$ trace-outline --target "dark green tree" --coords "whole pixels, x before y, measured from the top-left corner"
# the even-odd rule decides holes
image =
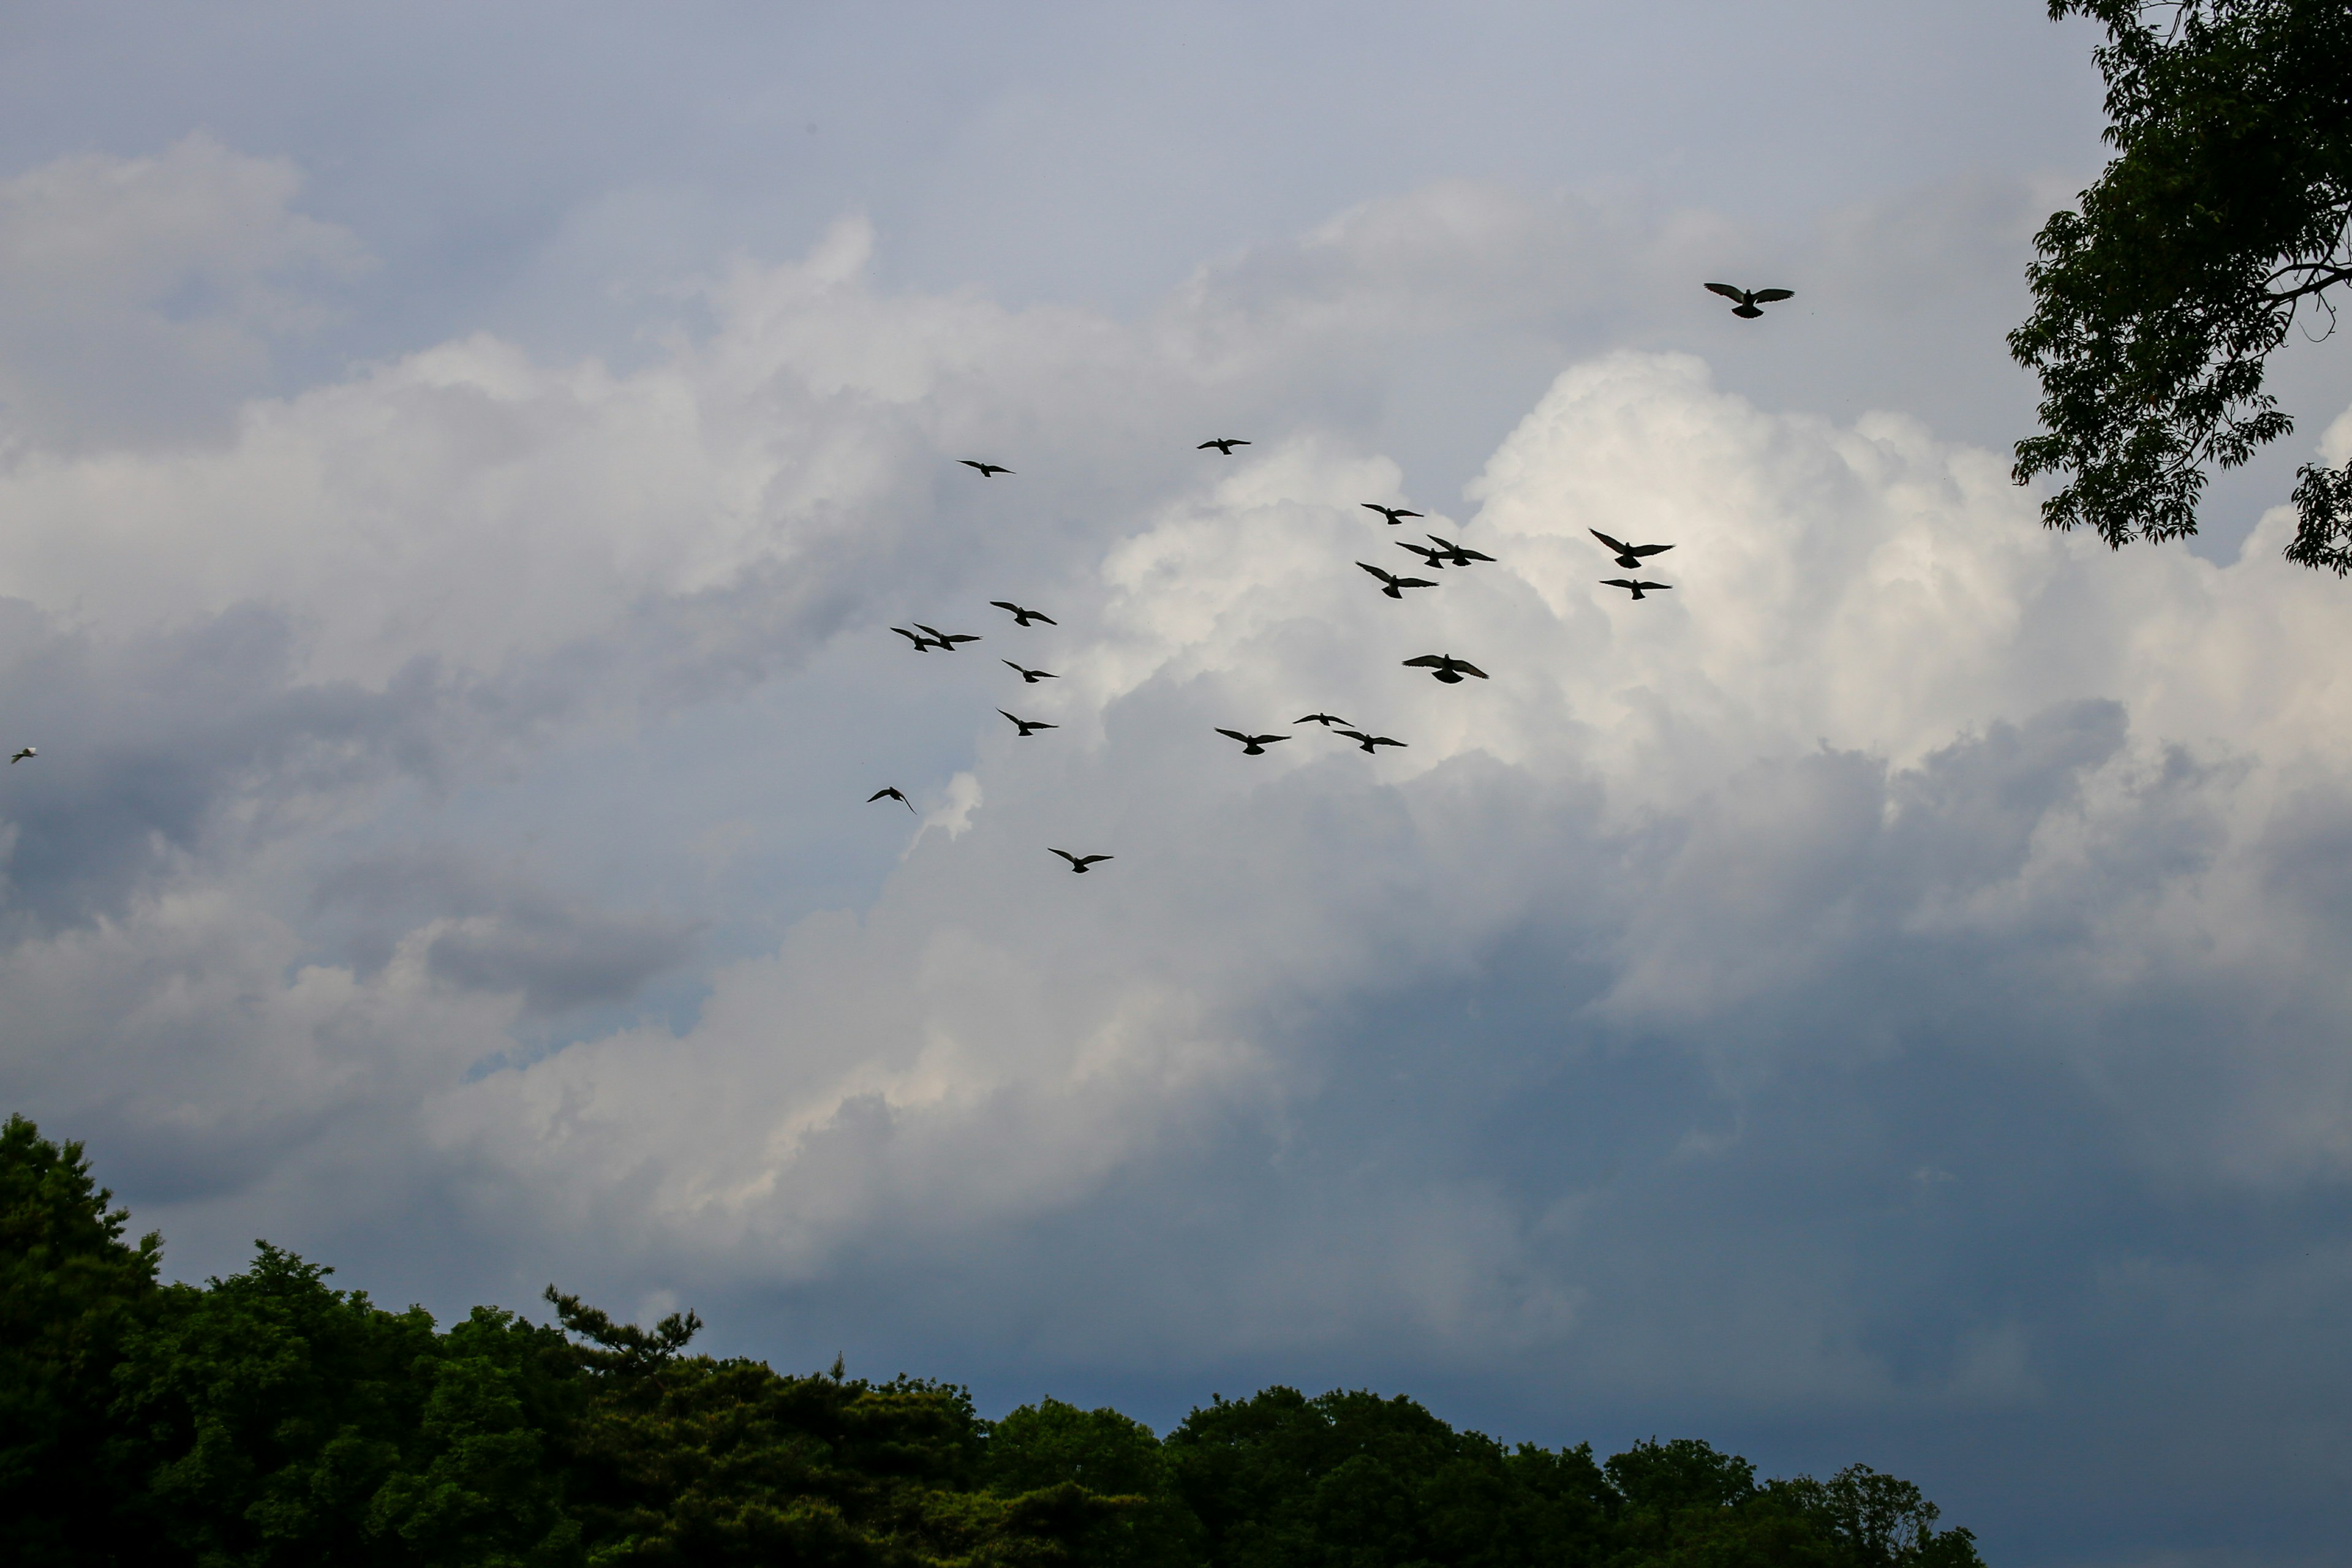
[[[1148,1426],[1108,1407],[1089,1411],[1050,1398],[1017,1408],[993,1426],[988,1438],[983,1473],[992,1489],[1001,1495],[1034,1498],[1069,1487],[1121,1502],[1121,1512],[1103,1520],[1085,1544],[1084,1560],[1111,1568],[1189,1565],[1199,1561],[1199,1527],[1175,1490],[1173,1477],[1160,1442]]]
[[[2055,214],[2037,237],[2038,260],[2027,268],[2036,310],[2009,338],[2012,355],[2041,376],[2042,433],[2018,443],[2015,479],[2065,476],[2042,510],[2050,527],[2092,527],[2113,546],[2193,535],[2210,468],[2236,468],[2294,425],[2263,387],[2265,362],[2300,320],[2335,327],[2334,291],[2352,279],[2352,8],[2340,0],[2049,0],[2053,19],[2080,14],[2108,30],[2095,56],[2106,83],[2107,139],[2116,154],[2074,210]],[[2294,496],[2301,520],[2288,559],[2343,574],[2352,570],[2352,472],[2305,466]]]
[[[110,1206],[112,1194],[94,1184],[80,1143],[47,1142],[31,1121],[13,1114],[0,1130],[0,1515],[6,1522],[8,1558],[27,1567],[140,1561],[146,1541],[138,1473],[124,1459],[108,1413],[123,1343],[151,1315],[157,1302],[161,1239],[151,1232],[133,1246],[122,1240],[128,1213]]]

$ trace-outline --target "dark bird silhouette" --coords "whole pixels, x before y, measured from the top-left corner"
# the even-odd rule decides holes
[[[1459,684],[1465,675],[1483,679],[1488,679],[1486,673],[1467,662],[1446,654],[1416,657],[1402,662],[1407,668],[1429,668],[1436,680],[1448,684]]]
[[[1018,738],[1029,738],[1034,731],[1053,729],[1060,727],[1051,722],[1024,720],[999,709],[1000,713],[1013,722],[1018,729]]]
[[[1017,625],[1025,628],[1034,621],[1052,626],[1059,625],[1053,618],[1039,612],[1026,609],[1012,602],[1004,601],[992,601],[990,605],[1008,611],[1014,616]]]
[[[1348,721],[1337,716],[1318,712],[1304,716],[1294,721],[1302,723],[1313,721],[1322,724],[1328,729],[1339,726],[1345,726]]]
[[[1671,544],[1633,545],[1594,530],[1587,530],[1615,554],[1615,564],[1629,570],[1638,570],[1643,563],[1644,558],[1666,552],[1674,548]]]
[[[1014,471],[1002,466],[973,459],[961,459],[959,463],[975,469],[985,479],[1000,473],[1010,474]]]
[[[1223,456],[1231,457],[1234,447],[1254,444],[1247,440],[1236,438],[1217,438],[1201,443],[1197,449],[1217,448]]]
[[[1360,568],[1381,581],[1383,585],[1381,591],[1393,599],[1402,600],[1403,589],[1416,587],[1435,587],[1437,584],[1426,579],[1399,577],[1370,563],[1357,562]]]
[[[919,630],[928,635],[932,643],[945,651],[954,651],[957,644],[982,640],[979,636],[961,634],[943,634],[936,628],[921,623],[913,623]]]
[[[9,763],[12,766],[18,762],[36,757],[37,753],[36,748],[29,745],[22,748],[10,757]]]
[[[1714,282],[1704,285],[1707,289],[1735,301],[1733,315],[1745,319],[1753,319],[1762,315],[1759,305],[1793,298],[1793,291],[1784,289],[1769,289],[1750,290],[1725,283]]]
[[[1028,669],[1009,659],[1000,660],[1019,672],[1025,683],[1034,684],[1044,679],[1058,679],[1053,672]]]
[[[931,638],[922,636],[918,632],[894,626],[893,631],[910,639],[915,651],[921,652],[936,645]]]
[[[1350,729],[1336,731],[1358,742],[1361,750],[1368,753],[1374,753],[1377,746],[1404,747],[1406,743],[1391,738],[1376,736]]]
[[[1639,601],[1644,598],[1647,592],[1671,589],[1672,585],[1660,583],[1618,578],[1602,580],[1603,585],[1614,585],[1630,590],[1633,600]]]
[[[1251,735],[1229,729],[1220,728],[1215,731],[1243,743],[1244,755],[1264,754],[1265,744],[1286,740],[1289,736],[1277,734]]]
[[[1400,540],[1393,542],[1423,558],[1425,565],[1431,569],[1442,570],[1448,558],[1444,551]]]
[[[1427,535],[1439,549],[1436,553],[1443,560],[1433,561],[1433,564],[1451,564],[1461,568],[1476,562],[1493,563],[1494,558],[1476,551],[1469,549],[1438,536]]]
[[[1049,851],[1069,861],[1073,872],[1083,874],[1094,864],[1113,859],[1113,856],[1097,854],[1082,857],[1073,855],[1066,851],[1049,847]]]
[[[1421,518],[1423,514],[1407,510],[1389,507],[1375,503],[1359,503],[1364,508],[1381,513],[1391,526],[1408,518]]]
[[[901,791],[894,786],[886,786],[868,797],[867,805],[887,797],[893,799],[907,806],[910,812],[919,815]]]

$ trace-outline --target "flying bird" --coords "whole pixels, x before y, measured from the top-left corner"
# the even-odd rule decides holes
[[[1793,298],[1793,291],[1784,289],[1744,289],[1736,286],[1718,282],[1713,282],[1704,285],[1708,290],[1735,301],[1733,315],[1745,319],[1753,319],[1762,315],[1759,305]]]
[[[1371,735],[1356,730],[1339,730],[1338,733],[1357,742],[1360,749],[1369,754],[1375,752],[1375,748],[1381,746],[1404,747],[1406,743],[1391,738]]]
[[[1469,549],[1438,536],[1427,535],[1440,548],[1434,554],[1443,559],[1433,559],[1433,565],[1450,564],[1460,567],[1477,562],[1493,563],[1494,558],[1476,551]]]
[[[1488,679],[1486,673],[1467,662],[1446,654],[1416,657],[1402,662],[1407,668],[1430,668],[1434,679],[1442,683],[1459,684],[1465,675],[1483,679]]]
[[[1617,578],[1601,581],[1604,585],[1617,586],[1630,590],[1633,600],[1639,601],[1644,598],[1647,592],[1671,589],[1672,585],[1660,583]]]
[[[1423,514],[1407,510],[1389,507],[1375,503],[1359,503],[1364,508],[1381,513],[1391,526],[1408,518],[1421,518]]]
[[[1028,669],[1009,659],[1000,660],[1019,672],[1025,683],[1034,684],[1044,679],[1059,679],[1052,672]]]
[[[1322,724],[1328,729],[1346,725],[1348,721],[1336,716],[1319,712],[1304,716],[1294,721],[1301,723],[1313,721]]]
[[[8,759],[11,766],[21,761],[36,757],[37,753],[36,748],[28,745],[19,750]]]
[[[1643,565],[1644,558],[1671,550],[1675,546],[1669,544],[1633,545],[1594,530],[1589,530],[1594,537],[1614,552],[1616,564],[1629,570],[1637,570]]]
[[[919,630],[928,635],[934,646],[940,647],[944,651],[954,651],[957,644],[982,640],[979,636],[961,634],[943,634],[936,628],[921,623],[913,623]]]
[[[1383,585],[1381,591],[1392,599],[1402,600],[1402,589],[1415,587],[1435,587],[1436,584],[1429,580],[1415,578],[1399,577],[1370,563],[1357,562],[1360,568],[1381,581]]]
[[[991,601],[991,606],[1006,610],[1013,616],[1018,626],[1025,628],[1034,622],[1041,622],[1051,626],[1059,625],[1053,618],[1039,612],[1026,609],[1012,602],[1004,601]]]
[[[1286,740],[1289,736],[1277,734],[1251,735],[1229,729],[1220,728],[1215,731],[1243,743],[1244,755],[1264,754],[1265,744]]]
[[[985,479],[1000,473],[1010,474],[1014,472],[1004,467],[973,459],[960,459],[959,463],[975,469]]]
[[[1066,851],[1049,847],[1049,851],[1069,861],[1073,872],[1083,874],[1094,864],[1113,859],[1113,856],[1097,854],[1082,857],[1073,855]]]
[[[1034,731],[1051,729],[1060,727],[1055,724],[1045,721],[1023,720],[1002,710],[998,710],[1001,714],[1015,724],[1019,732],[1017,738],[1029,738]]]
[[[1415,553],[1423,558],[1425,565],[1431,569],[1442,570],[1448,558],[1445,552],[1434,548],[1414,544],[1400,540],[1393,542],[1399,546]]]
[[[933,646],[946,646],[935,644],[931,638],[922,636],[918,632],[894,626],[893,631],[910,639],[915,651],[921,652]]]
[[[901,791],[894,786],[886,786],[868,797],[867,805],[884,798],[891,798],[906,805],[910,812],[919,815]]]
[[[1201,443],[1196,449],[1216,448],[1224,456],[1231,457],[1234,447],[1254,444],[1247,440],[1236,438],[1216,438]]]

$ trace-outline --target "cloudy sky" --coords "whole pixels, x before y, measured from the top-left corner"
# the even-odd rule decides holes
[[[1862,1459],[1916,1479],[2003,1564],[2298,1565],[2339,1548],[2352,1280],[2352,692],[2340,670],[2347,586],[2281,563],[2291,468],[2352,456],[2352,358],[2298,342],[2276,367],[2298,433],[2215,492],[2205,538],[2125,554],[2042,531],[2002,453],[2032,427],[2032,387],[2005,360],[2032,230],[2101,164],[2091,34],[2016,3],[1076,5],[31,4],[0,21],[0,741],[41,755],[0,775],[0,1098],[90,1150],[184,1278],[229,1270],[266,1235],[395,1303],[526,1305],[551,1279],[632,1314],[696,1306],[719,1350],[969,1381],[990,1411],[1048,1393],[1171,1424],[1194,1401],[1276,1383],[1412,1392],[1456,1422],[1543,1443],[1702,1435],[1782,1473]],[[1496,557],[1393,604],[1351,563],[1412,564],[1366,500]],[[1635,605],[1587,529],[1675,543]],[[1754,323],[1698,289],[1711,277],[1799,290]],[[1409,742],[1372,758],[1293,719],[1320,709]],[[887,628],[919,620],[986,640],[919,658]],[[1439,651],[1493,677],[1444,687],[1399,661]],[[1217,726],[1295,735],[1245,758]],[[1116,856],[1081,880],[1046,846]],[[999,708],[1061,726],[1020,742]]]

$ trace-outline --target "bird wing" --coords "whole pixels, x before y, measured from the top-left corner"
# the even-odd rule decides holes
[[[1364,510],[1372,510],[1387,517],[1391,510],[1377,503],[1359,503]]]
[[[1640,557],[1646,557],[1665,552],[1675,547],[1671,544],[1654,544],[1629,548],[1625,552]]]
[[[961,634],[935,634],[936,639],[945,644],[956,644],[982,640],[979,636]]]
[[[1494,563],[1494,558],[1482,552],[1462,547],[1455,546],[1454,552],[1456,558],[1466,558],[1470,561]]]
[[[1074,865],[1080,864],[1079,858],[1066,851],[1048,847],[1050,852],[1061,857]]]
[[[1402,661],[1405,667],[1417,667],[1439,668],[1446,668],[1452,661],[1442,656],[1422,656]]]
[[[1032,610],[1028,615],[1029,618],[1051,626],[1058,626],[1057,622],[1051,617]]]
[[[1221,447],[1225,444],[1215,440],[1210,440],[1200,443],[1196,449],[1209,449],[1213,447]]]
[[[1005,717],[1018,726],[1026,727],[1024,721],[1003,710],[998,710],[1001,715]]]
[[[1013,602],[1003,601],[992,601],[989,603],[992,607],[999,607],[1006,610],[1018,617],[1027,613],[1020,606]]]
[[[1251,737],[1242,732],[1220,727],[1215,731],[1246,744],[1253,743]]]
[[[1633,580],[1622,578],[1601,580],[1602,585],[1612,585],[1629,589],[1635,589],[1639,584]]]
[[[1341,729],[1334,731],[1339,735],[1346,737],[1360,742],[1366,742],[1371,738],[1364,732],[1352,729]]]
[[[1735,286],[1718,282],[1711,282],[1705,285],[1706,289],[1745,304],[1748,300],[1746,291]]]
[[[868,797],[867,805],[885,797],[902,798],[896,788],[887,787],[876,792]]]
[[[1449,667],[1457,671],[1483,679],[1488,678],[1486,672],[1475,666],[1458,659],[1449,660]]]
[[[1358,562],[1359,567],[1385,583],[1393,583],[1395,580],[1392,575],[1382,569],[1369,563]]]
[[[1108,861],[1115,858],[1106,854],[1097,854],[1085,857],[1081,859],[1074,858],[1074,864],[1086,865]]]
[[[1368,744],[1373,746],[1385,745],[1402,748],[1405,747],[1407,743],[1391,738],[1375,736],[1369,739]]]
[[[1645,590],[1670,590],[1674,585],[1647,581],[1639,583],[1633,585]]]
[[[1595,529],[1587,531],[1615,552],[1621,554],[1629,553],[1629,547],[1624,543]]]
[[[1793,291],[1786,289],[1766,289],[1755,291],[1751,299],[1758,303],[1771,302],[1794,298]]]
[[[907,637],[919,647],[927,639],[915,632],[893,626],[890,629],[901,636]]]
[[[1402,588],[1408,587],[1431,587],[1438,585],[1434,581],[1416,578],[1399,578],[1391,577],[1388,579],[1391,585]]]
[[[1291,737],[1285,734],[1265,734],[1254,736],[1249,738],[1252,742],[1260,745],[1286,740]]]

